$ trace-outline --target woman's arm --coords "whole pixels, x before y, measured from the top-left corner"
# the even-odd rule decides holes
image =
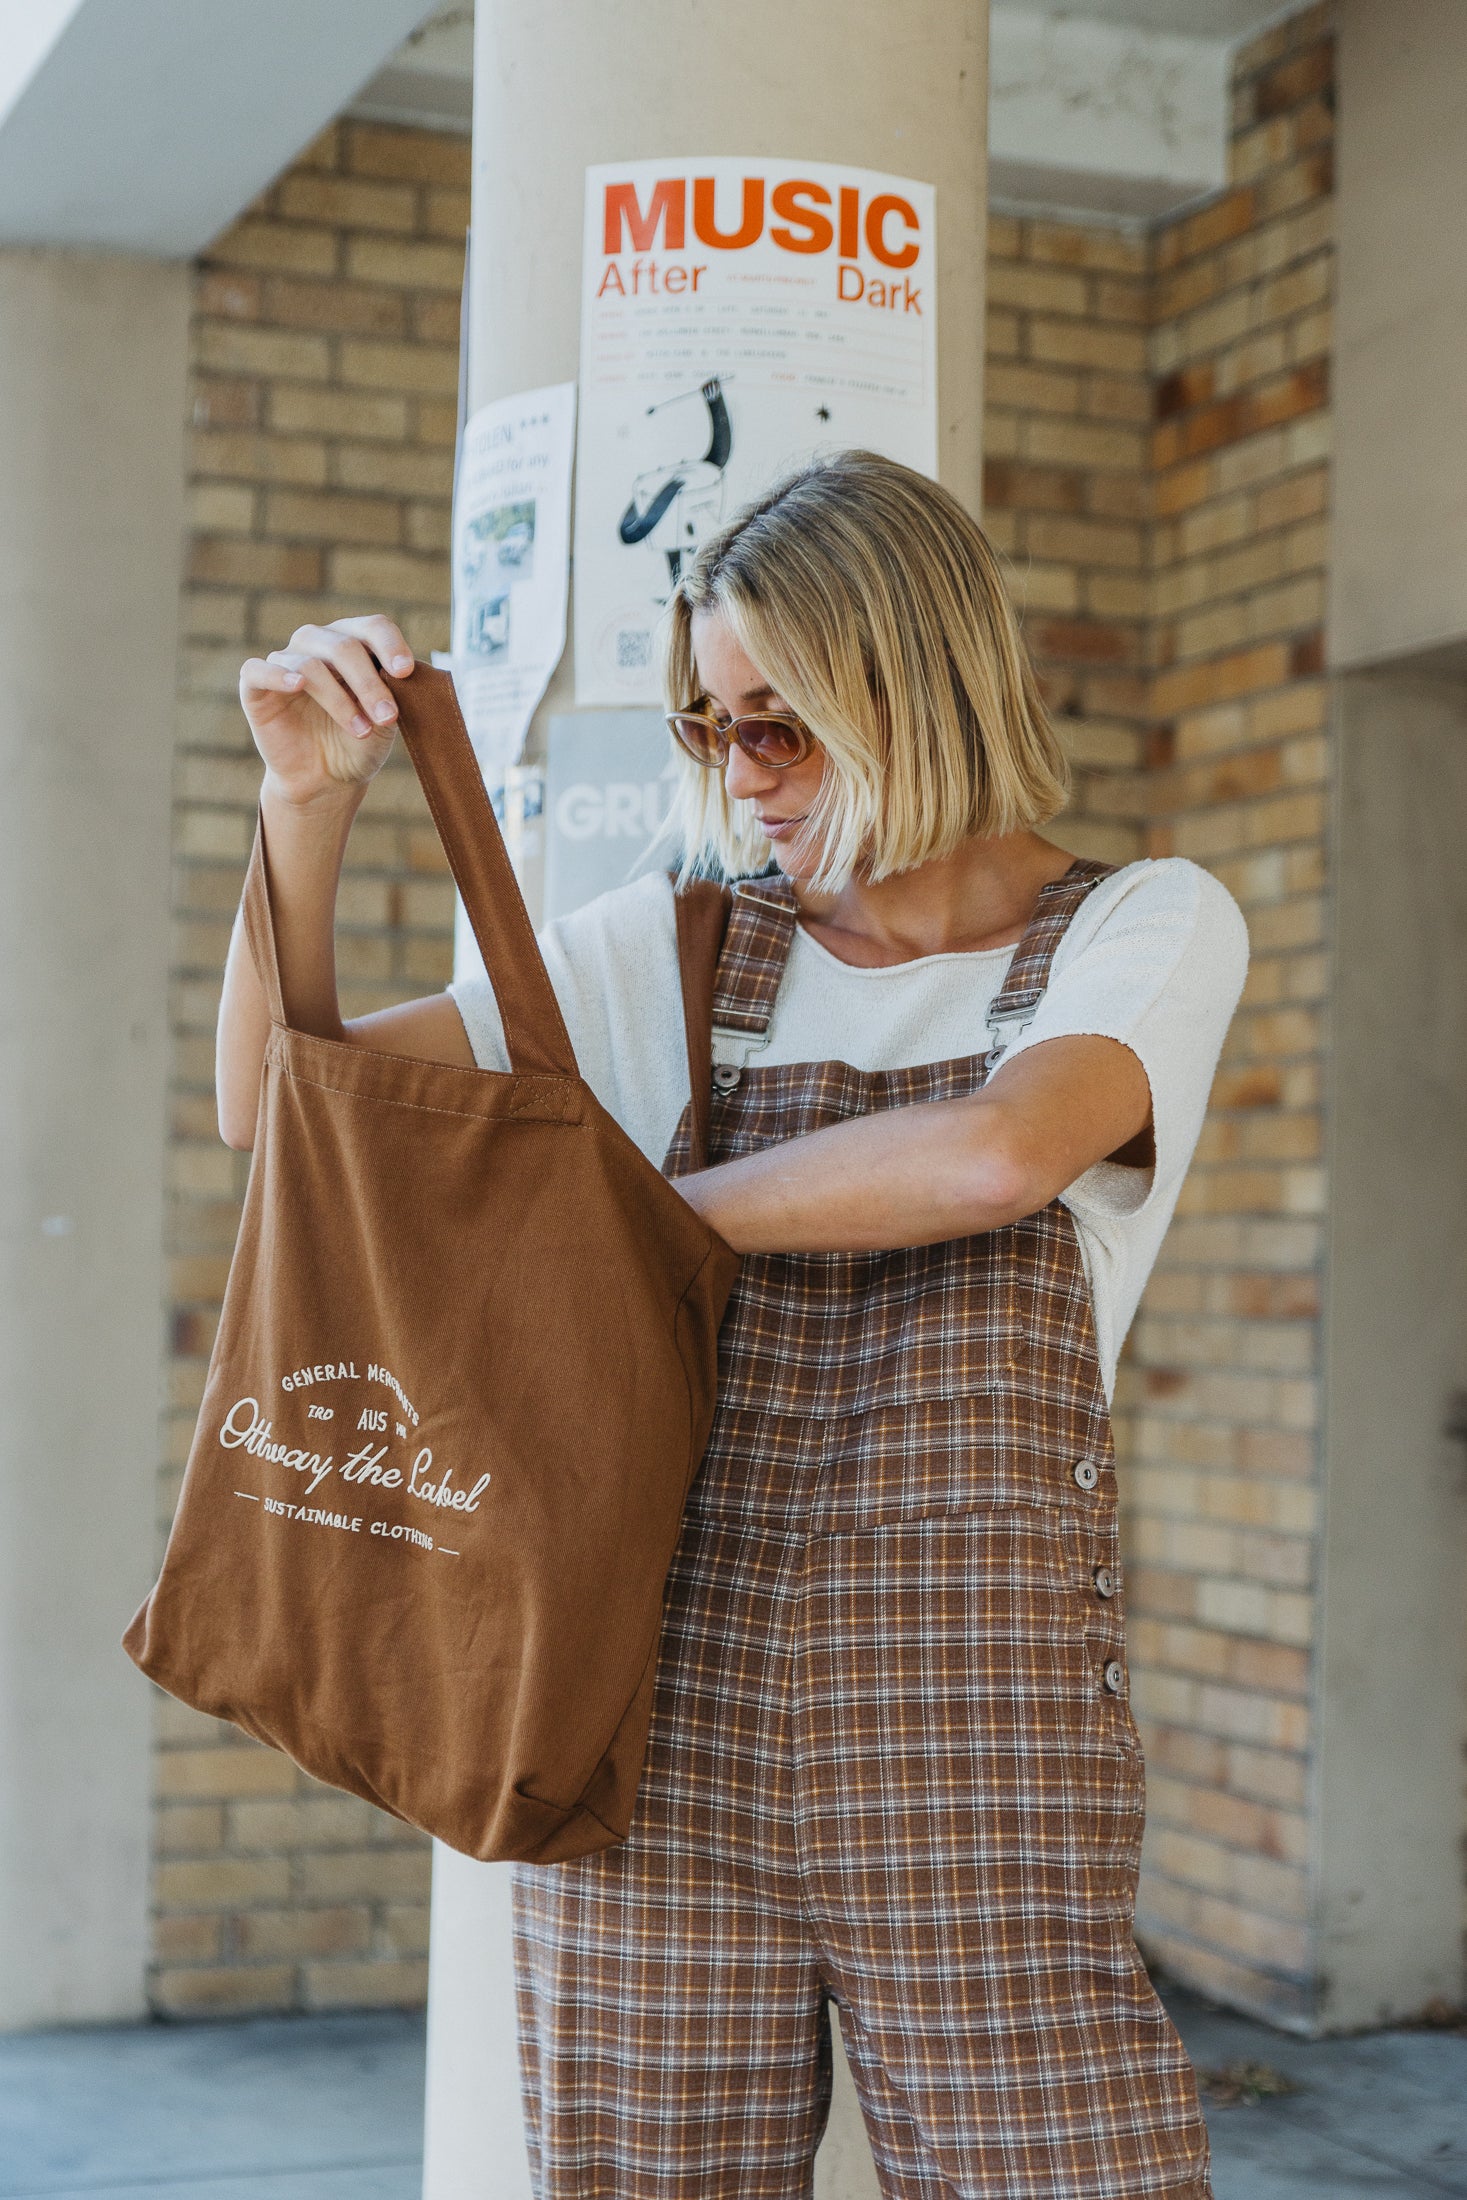
[[[1099,1160],[1132,1158],[1151,1121],[1151,1097],[1145,1069],[1129,1047],[1104,1037],[1066,1036],[1031,1046],[1001,1069],[980,1092],[964,1099],[913,1105],[853,1119],[677,1181],[676,1188],[738,1252],[854,1252],[929,1244],[993,1229],[1038,1211]]]
[[[247,663],[241,672],[241,701],[266,768],[260,798],[284,1002],[294,1029],[418,1058],[475,1066],[455,1004],[446,994],[411,1002],[347,1023],[341,1017],[336,984],[333,917],[342,862],[354,817],[394,738],[397,709],[378,666],[405,676],[414,663],[406,641],[391,620],[369,618],[298,630],[287,649]],[[227,1144],[243,1151],[253,1144],[261,1070],[270,1028],[269,1010],[239,919],[228,954],[217,1036],[216,1087],[220,1132]]]

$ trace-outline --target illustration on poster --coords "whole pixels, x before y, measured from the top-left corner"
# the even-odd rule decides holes
[[[732,426],[720,378],[711,375],[695,392],[685,392],[647,407],[648,416],[685,405],[689,398],[701,397],[707,415],[708,444],[701,457],[675,459],[670,466],[657,466],[638,475],[618,528],[619,540],[628,546],[646,542],[667,560],[668,593],[678,584],[683,563],[718,526],[724,515],[724,480],[732,449]]]
[[[668,599],[692,556],[745,501],[824,448],[871,447],[928,473],[936,472],[935,195],[929,184],[830,164],[719,157],[609,164],[586,171],[575,549],[575,668],[579,705],[654,704],[658,697],[657,636]]]
[[[474,514],[460,530],[458,582],[463,605],[462,648],[470,656],[492,659],[506,654],[510,639],[510,583],[533,578],[536,502],[532,499],[502,504]]]

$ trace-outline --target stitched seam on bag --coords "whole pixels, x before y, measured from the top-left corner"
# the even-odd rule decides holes
[[[469,1066],[444,1062],[432,1062],[425,1065],[456,1078],[472,1080],[523,1081],[529,1079],[549,1085],[558,1085],[568,1089],[584,1082],[578,1077],[551,1071],[517,1072],[513,1070],[489,1070],[476,1065]],[[276,1033],[340,1054],[383,1061],[425,1061],[422,1057],[399,1054],[380,1047],[368,1047],[352,1041],[332,1039],[323,1035],[303,1032],[285,1023],[272,1023],[272,1037]]]
[[[566,1117],[569,1089],[566,1080],[520,1079],[516,1093],[511,1097],[510,1115],[522,1115],[549,1108],[553,1102],[559,1104],[555,1120],[563,1122]]]
[[[337,1086],[290,1069],[280,1063],[281,1074],[317,1089],[377,1104],[446,1115],[456,1120],[477,1120],[489,1122],[538,1121],[550,1123],[553,1127],[586,1128],[585,1122],[568,1120],[564,1115],[532,1115],[512,1109],[504,1113],[481,1114],[476,1110],[445,1108]]]

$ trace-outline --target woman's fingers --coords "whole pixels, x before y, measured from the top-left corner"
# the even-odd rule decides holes
[[[291,647],[299,646],[300,634],[324,635],[358,641],[367,648],[376,661],[395,676],[404,676],[413,670],[414,658],[410,647],[397,624],[384,615],[374,614],[335,621],[323,628],[301,629],[292,639]]]
[[[293,663],[286,663],[283,653],[274,653],[270,659],[251,658],[242,665],[240,676],[241,695],[253,692],[299,692],[303,684],[303,674]]]
[[[395,676],[406,676],[412,672],[415,660],[411,649],[399,627],[384,615],[369,615],[333,622],[329,631],[338,632],[357,638],[365,644],[379,663]]]
[[[338,676],[333,665],[320,658],[297,652],[279,653],[283,659],[282,670],[297,672],[300,682],[294,693],[303,693],[316,702],[333,722],[343,730],[359,738],[378,730],[359,705],[356,695]]]
[[[325,706],[337,722],[358,734],[394,724],[398,707],[379,673],[376,659],[365,643],[335,626],[298,629],[286,651],[272,653],[272,661],[279,660],[302,673],[307,691]],[[312,667],[326,668],[353,705],[345,716],[328,689],[312,671]]]

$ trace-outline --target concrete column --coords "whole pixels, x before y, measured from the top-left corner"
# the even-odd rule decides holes
[[[10,249],[0,256],[0,1065],[0,1399],[0,2027],[125,2018],[143,2011],[147,1934],[150,1690],[121,1652],[119,1635],[148,1582],[153,1559],[159,1394],[171,736],[181,529],[188,272],[180,264]]]
[[[476,19],[473,226],[470,314],[470,405],[577,376],[584,169],[606,161],[701,154],[848,162],[929,182],[936,187],[940,476],[973,512],[980,510],[987,130],[987,0],[915,0],[905,7],[856,0],[836,11],[824,0],[752,0],[736,9],[689,8],[680,0],[640,0],[633,8],[566,0],[550,39],[534,0],[479,0]],[[569,649],[538,717],[575,706]]]
[[[1467,1500],[1461,1428],[1467,1385],[1467,1128],[1460,1099],[1467,1079],[1467,871],[1460,854],[1467,809],[1467,681],[1401,668],[1343,678],[1337,694],[1338,775],[1330,1137],[1331,1199],[1326,1305],[1327,1494],[1323,1565],[1317,1794],[1320,2026],[1341,2031],[1410,2016],[1434,1999],[1457,2003],[1463,1991],[1462,1854],[1467,1825],[1461,1762],[1467,1722]]]
[[[1329,1104],[1329,1247],[1324,1314],[1327,1472],[1317,1716],[1316,1828],[1319,2024],[1336,2031],[1396,2018],[1463,1993],[1461,1866],[1467,1827],[1461,1756],[1467,1729],[1467,1490],[1458,1425],[1467,1380],[1467,1153],[1460,1099],[1467,1063],[1467,882],[1460,856],[1467,801],[1467,454],[1460,430],[1461,361],[1467,338],[1467,238],[1437,214],[1467,190],[1467,156],[1454,89],[1467,62],[1467,17],[1448,0],[1405,0],[1389,10],[1344,0],[1339,11],[1341,109],[1329,656],[1337,673],[1332,1032]]]
[[[688,8],[684,0],[642,0],[635,8],[562,0],[552,37],[534,0],[479,0],[476,31],[472,280],[470,314],[470,405],[577,376],[584,168],[606,161],[701,153],[845,162],[929,182],[936,186],[940,474],[974,512],[980,508],[986,185],[987,0],[856,0],[834,12],[826,0],[751,0],[737,9]],[[427,2200],[517,2200],[529,2190],[521,2136],[509,2127],[504,2076],[516,2051],[502,1889],[471,1892],[471,1875],[501,1870],[444,1860],[435,1883],[434,1963],[431,1990]],[[847,2081],[840,2090],[819,2180],[823,2200],[862,2200],[877,2189]],[[569,650],[531,732],[532,751],[548,713],[575,707]]]

